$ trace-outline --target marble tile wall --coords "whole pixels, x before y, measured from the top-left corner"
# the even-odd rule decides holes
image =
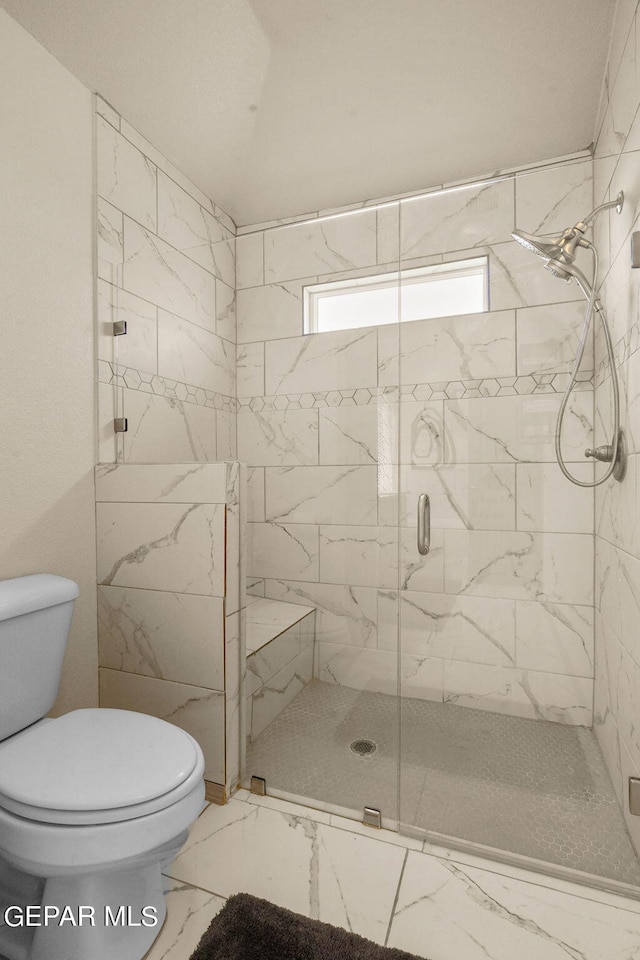
[[[611,210],[596,221],[595,237],[600,255],[600,294],[611,325],[621,392],[621,416],[629,453],[627,473],[622,483],[610,481],[596,489],[595,674],[594,726],[636,846],[640,850],[640,818],[631,816],[628,809],[628,776],[640,777],[640,739],[638,735],[637,704],[640,685],[640,460],[640,325],[639,306],[640,271],[630,268],[629,236],[640,228],[640,63],[638,56],[640,21],[636,0],[618,4],[604,86],[594,163],[594,201],[598,203],[615,198],[621,189],[626,197],[621,215]],[[609,442],[611,434],[611,376],[601,333],[596,338],[597,385],[596,390],[596,443]]]
[[[183,176],[104,101],[97,96],[96,131],[97,179],[97,295],[100,462],[154,463],[229,460],[236,457],[235,226],[227,215]],[[115,435],[112,422],[115,415],[128,418],[128,433]],[[112,337],[112,324],[123,319],[127,324],[126,336]]]
[[[205,777],[228,795],[239,780],[241,731],[240,684],[244,669],[243,642],[240,621],[244,590],[239,548],[242,477],[238,462],[208,464],[100,464],[96,469],[98,568],[98,627],[101,706],[131,709],[155,715],[181,726],[199,740],[206,757]]]
[[[245,232],[237,238],[238,457],[248,463],[248,572],[255,594],[317,606],[318,676],[351,686],[395,692],[398,618],[402,628],[401,670],[405,694],[572,723],[591,723],[593,686],[593,495],[574,490],[555,467],[554,426],[561,395],[568,380],[583,317],[579,290],[554,279],[509,237],[514,227],[550,234],[586,215],[593,201],[592,161],[585,158],[346,214]],[[305,284],[397,270],[399,259],[407,268],[483,255],[489,258],[489,313],[303,336],[302,298]],[[582,460],[593,422],[593,356],[590,344],[566,424],[564,443],[569,461]],[[415,508],[419,492],[432,496],[432,551],[423,559],[416,552]]]

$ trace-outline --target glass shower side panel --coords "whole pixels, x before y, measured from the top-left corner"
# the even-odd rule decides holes
[[[99,257],[97,300],[99,388],[99,462],[178,463],[236,460],[236,369],[235,316],[233,303],[234,241],[231,236],[196,245],[190,232],[172,237],[174,246],[125,217],[118,250],[111,255],[121,257],[121,262],[109,263]],[[114,433],[114,419],[119,420],[120,432]]]
[[[247,747],[243,783],[250,787],[252,776],[265,781],[267,791],[362,820],[365,807],[380,811],[383,824],[397,825],[398,702],[397,698],[398,326],[398,203],[260,231],[238,239],[238,276],[249,285],[238,290],[239,343],[239,459],[249,467],[247,658],[245,693]]]

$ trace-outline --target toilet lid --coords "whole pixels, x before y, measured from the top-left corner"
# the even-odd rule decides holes
[[[0,807],[7,798],[7,808],[18,806],[30,810],[34,819],[51,820],[49,813],[56,811],[79,812],[78,820],[85,820],[81,812],[99,811],[112,812],[109,820],[119,819],[116,810],[125,818],[127,814],[122,808],[136,808],[177,789],[195,770],[201,754],[196,742],[180,728],[151,716],[123,710],[107,709],[82,709],[70,713],[20,734],[0,747]]]

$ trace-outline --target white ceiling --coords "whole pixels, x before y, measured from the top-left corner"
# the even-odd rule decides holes
[[[0,0],[0,4],[89,88],[99,92],[178,167],[242,225],[413,190],[571,153],[585,148],[592,142],[615,0]]]

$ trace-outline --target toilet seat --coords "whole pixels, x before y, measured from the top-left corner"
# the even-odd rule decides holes
[[[73,825],[114,823],[137,818],[169,807],[193,790],[203,776],[203,758],[197,742],[183,730],[157,718],[129,711],[91,708],[75,711],[26,731],[0,746],[0,808],[32,821]]]

